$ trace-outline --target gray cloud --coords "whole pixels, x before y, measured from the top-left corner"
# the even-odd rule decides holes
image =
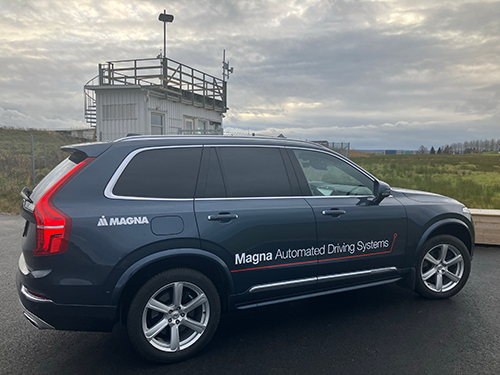
[[[175,22],[168,26],[168,57],[217,76],[221,75],[221,56],[223,48],[235,70],[229,81],[229,108],[224,124],[230,131],[273,135],[282,134],[305,139],[327,139],[331,141],[349,141],[357,148],[417,148],[421,143],[429,146],[480,138],[499,138],[500,56],[500,3],[485,1],[458,1],[446,2],[401,0],[385,1],[261,1],[169,0],[167,11],[175,15]],[[142,1],[131,4],[125,1],[105,2],[92,0],[73,2],[50,0],[44,2],[0,0],[0,124],[6,126],[33,127],[60,127],[83,126],[83,84],[97,74],[97,63],[112,60],[155,57],[163,46],[163,28],[156,18],[165,5],[164,1]]]

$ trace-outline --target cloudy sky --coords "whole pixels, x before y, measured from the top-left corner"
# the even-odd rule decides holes
[[[163,24],[156,19],[164,8],[176,18],[168,27],[168,57],[221,78],[222,49],[235,70],[228,83],[228,104],[230,108],[224,120],[224,127],[231,131],[275,136],[281,133],[293,138],[350,142],[356,149],[376,149],[383,148],[416,149],[422,144],[428,147],[477,139],[500,139],[500,2],[491,1],[435,0],[299,0],[295,1],[225,0],[112,1],[100,0],[0,0],[0,126],[30,128],[63,128],[84,126],[83,111],[83,85],[97,74],[98,63],[114,60],[156,57],[163,46]]]

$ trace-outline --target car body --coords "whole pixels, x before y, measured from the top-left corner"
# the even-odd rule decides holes
[[[109,143],[90,143],[64,147],[72,155],[56,167],[33,191],[23,188],[21,214],[26,220],[17,281],[18,292],[27,318],[39,328],[92,331],[109,331],[120,321],[126,325],[132,344],[147,359],[163,362],[181,360],[194,354],[209,342],[216,329],[221,311],[247,308],[395,282],[400,282],[428,298],[447,298],[457,293],[467,281],[474,247],[474,228],[468,208],[453,199],[430,193],[391,188],[343,156],[314,143],[274,138],[206,136],[133,136]]]

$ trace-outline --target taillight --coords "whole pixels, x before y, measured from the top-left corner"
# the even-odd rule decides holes
[[[36,231],[36,246],[32,254],[36,256],[64,253],[67,249],[71,227],[71,218],[56,207],[53,203],[53,199],[60,190],[65,185],[82,169],[91,162],[95,158],[87,158],[73,168],[57,182],[44,193],[37,202],[35,206],[34,212],[37,224]]]

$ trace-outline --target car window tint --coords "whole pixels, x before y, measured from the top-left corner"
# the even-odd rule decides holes
[[[201,154],[201,147],[194,148],[172,148],[149,150],[138,153],[128,164],[119,178],[112,192],[118,196],[148,197],[151,198],[193,198],[197,179]]]
[[[374,183],[371,179],[348,163],[332,155],[321,152],[301,150],[293,150],[308,183],[312,195],[319,196],[337,196],[360,195],[373,195]]]
[[[214,148],[207,148],[205,149],[208,154],[208,161],[206,167],[207,171],[206,178],[206,182],[203,193],[202,197],[209,198],[222,198],[227,197],[226,191],[216,151]]]
[[[253,147],[222,147],[218,149],[220,161],[224,172],[223,176],[226,184],[227,192],[230,197],[262,197],[291,196],[292,194],[288,175],[279,148]]]

